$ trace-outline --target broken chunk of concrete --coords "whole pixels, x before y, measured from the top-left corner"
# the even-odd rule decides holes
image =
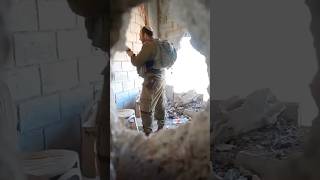
[[[198,94],[193,90],[191,90],[185,93],[175,93],[174,96],[174,102],[175,102],[181,105],[190,103],[194,101],[203,101],[203,95],[199,94]]]
[[[279,102],[269,89],[262,89],[254,92],[248,96],[242,106],[228,113],[228,118],[229,116],[231,126],[234,127],[234,131],[235,135],[243,133],[271,124],[276,123],[277,117],[285,108],[284,104]]]
[[[233,97],[226,99],[228,100],[225,100],[220,103],[220,107],[226,111],[231,111],[235,109],[240,107],[244,102],[244,99],[242,99],[238,96],[231,96]]]
[[[215,136],[217,142],[222,142],[227,140],[231,138],[256,129],[269,125],[274,124],[277,120],[278,115],[285,109],[285,105],[277,100],[277,99],[269,89],[261,89],[254,92],[247,96],[243,102],[240,98],[235,97],[231,98],[227,101],[222,102],[218,103],[212,103],[215,109],[212,114],[213,120],[213,130],[216,135]]]

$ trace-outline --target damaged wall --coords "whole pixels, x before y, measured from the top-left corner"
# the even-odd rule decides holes
[[[134,108],[137,95],[141,89],[143,79],[138,76],[137,72],[136,67],[132,65],[129,57],[126,53],[124,48],[122,51],[117,51],[111,59],[111,66],[113,74],[111,87],[114,93],[114,98],[116,102],[118,108]],[[127,30],[125,36],[126,40],[125,42],[126,46],[133,50],[134,53],[138,53],[142,47],[142,43],[139,39],[139,33],[142,27],[147,23],[145,21],[146,15],[145,11],[144,13],[143,4],[132,9],[130,13],[130,18]]]
[[[14,99],[18,117],[19,139],[20,148],[24,151],[30,151],[41,150],[49,148],[67,148],[79,150],[80,146],[80,119],[79,114],[88,101],[98,97],[102,86],[102,77],[100,74],[106,62],[104,53],[93,48],[87,36],[83,18],[75,15],[70,9],[66,1],[61,1],[31,0],[29,1],[17,1],[13,3],[11,17],[12,24],[10,26],[13,33],[11,40],[13,45],[9,60],[5,68],[1,68],[1,79],[7,83]]]
[[[309,29],[311,16],[303,1],[297,0],[281,0],[261,1],[247,0],[243,1],[231,0],[214,1],[215,10],[213,19],[214,25],[214,67],[213,71],[216,75],[211,79],[214,84],[214,97],[220,99],[228,98],[234,95],[238,95],[245,96],[255,90],[262,88],[270,88],[281,101],[286,101],[299,102],[301,106],[300,113],[301,113],[302,125],[310,125],[317,112],[316,107],[310,93],[309,87],[309,83],[316,70],[316,59],[314,49],[312,46],[312,38]]]
[[[181,24],[177,23],[176,18],[178,17],[176,17],[171,13],[170,8],[171,5],[169,0],[159,0],[158,4],[159,8],[159,13],[158,11],[159,17],[158,21],[159,25],[159,38],[162,39],[168,40],[173,43],[176,48],[179,48],[180,42],[181,39],[186,31],[186,27],[185,29]]]

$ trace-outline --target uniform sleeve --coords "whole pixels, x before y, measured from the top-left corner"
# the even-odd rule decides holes
[[[142,47],[141,51],[136,55],[133,55],[131,58],[131,62],[133,65],[138,67],[143,65],[144,64],[149,60],[151,59],[154,53],[154,49],[152,45],[150,44],[144,44]]]

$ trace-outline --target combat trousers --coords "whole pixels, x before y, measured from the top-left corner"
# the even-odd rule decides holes
[[[144,79],[142,90],[140,98],[140,105],[141,115],[144,133],[148,136],[152,131],[152,126],[154,118],[157,120],[158,128],[158,130],[162,129],[164,125],[165,121],[165,82],[163,78],[160,78],[154,75],[147,75]]]

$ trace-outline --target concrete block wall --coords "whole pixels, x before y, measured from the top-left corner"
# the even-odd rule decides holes
[[[74,14],[70,9],[66,1],[30,0],[21,0],[14,4],[12,12],[12,22],[10,27],[13,32],[12,43],[13,44],[9,62],[6,67],[0,71],[1,75],[1,80],[7,83],[16,105],[18,117],[17,131],[19,138],[19,146],[22,151],[31,151],[42,150],[52,148],[64,148],[76,150],[80,150],[80,131],[81,123],[80,114],[87,103],[100,95],[102,88],[102,75],[100,74],[107,62],[104,54],[98,50],[94,49],[86,36],[84,24],[84,19]],[[132,83],[125,86],[125,89],[129,89]],[[124,63],[123,67],[127,67]]]
[[[113,90],[116,102],[117,108],[134,108],[136,99],[138,95],[142,85],[143,79],[138,76],[137,72],[136,67],[132,65],[130,59],[125,52],[117,52],[111,60],[111,66],[114,73],[112,80],[111,87]],[[141,50],[142,44],[139,38],[139,34],[140,30],[145,24],[145,19],[146,15],[141,5],[131,10],[131,17],[127,31],[125,35],[126,37],[126,45],[130,48],[137,54]]]
[[[167,40],[173,43],[176,48],[179,48],[179,44],[181,39],[185,32],[187,32],[186,28],[185,28],[177,23],[174,18],[169,12],[169,0],[159,0],[159,6],[160,6],[158,14],[159,16],[159,38]]]

